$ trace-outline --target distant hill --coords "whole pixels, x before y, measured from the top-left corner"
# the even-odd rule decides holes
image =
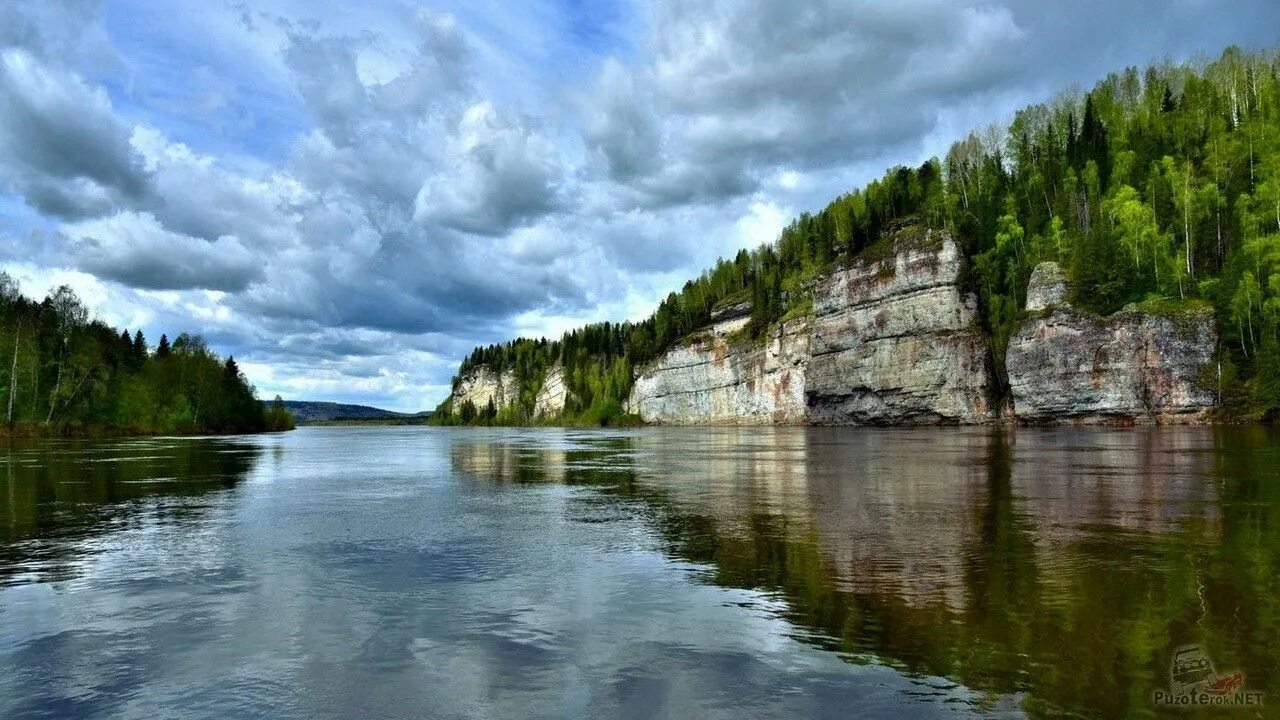
[[[392,420],[412,418],[422,416],[423,413],[413,414],[396,412],[368,406],[331,402],[285,401],[284,405],[294,416],[298,424],[307,424],[343,420]]]

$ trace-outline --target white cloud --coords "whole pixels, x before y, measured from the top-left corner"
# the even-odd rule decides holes
[[[71,248],[81,268],[98,276],[138,288],[153,289],[187,289],[242,290],[261,275],[261,262],[235,236],[223,235],[212,242],[165,230],[150,213],[121,212],[109,217],[83,221],[64,226],[64,231],[72,243]]]
[[[791,217],[790,211],[786,210],[771,202],[757,201],[750,204],[749,213],[738,220],[734,225],[739,247],[750,249],[776,240]]]
[[[527,128],[499,116],[490,103],[483,101],[470,106],[463,114],[449,145],[453,160],[447,172],[435,174],[420,188],[415,200],[415,220],[435,222],[462,231],[486,234],[501,234],[551,211],[555,207],[557,178],[561,168],[555,147],[550,141]]]

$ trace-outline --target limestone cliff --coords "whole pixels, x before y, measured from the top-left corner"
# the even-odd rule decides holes
[[[459,377],[449,403],[454,412],[458,412],[466,402],[470,401],[478,412],[484,412],[492,399],[495,411],[500,411],[518,401],[520,391],[517,377],[512,369],[499,374],[486,366],[473,369]],[[562,367],[558,362],[548,370],[536,397],[534,411],[534,418],[554,418],[563,413],[569,395]]]
[[[492,399],[495,410],[499,410],[518,399],[519,390],[515,373],[509,370],[500,374],[487,367],[479,367],[458,378],[455,388],[450,397],[452,407],[457,410],[470,400],[477,411],[484,411]]]
[[[721,319],[689,343],[672,349],[640,374],[631,393],[630,408],[647,422],[678,424],[750,424],[773,423],[868,424],[974,423],[989,420],[987,352],[981,334],[974,329],[975,300],[959,288],[960,255],[953,241],[945,234],[920,232],[913,237],[897,236],[881,258],[838,269],[819,278],[813,289],[813,314],[783,323],[768,333],[762,344],[735,343],[730,340],[747,322],[745,315]]]
[[[962,260],[955,242],[946,234],[927,232],[921,238],[900,237],[893,253],[879,260],[838,270],[820,278],[814,290],[814,315],[806,389],[809,416],[812,422],[839,424],[977,424],[990,419],[988,356],[983,336],[976,326],[976,300],[958,286]]]
[[[855,262],[823,273],[799,291],[812,310],[777,324],[755,339],[746,333],[751,308],[746,302],[719,310],[708,326],[639,369],[625,407],[647,423],[745,425],[780,424],[861,424],[876,425],[977,424],[993,421],[1103,423],[1199,421],[1215,402],[1212,367],[1217,340],[1212,310],[1195,306],[1131,307],[1105,318],[1071,308],[1065,273],[1053,262],[1035,268],[1028,291],[1026,317],[1009,342],[1005,357],[1009,394],[997,413],[988,340],[979,328],[976,300],[962,285],[963,262],[957,245],[946,233],[906,229],[883,241]],[[498,411],[518,400],[517,376],[479,366],[460,377],[450,401],[455,411],[469,400],[482,413],[491,401]],[[532,417],[540,419],[561,417],[570,398],[563,367],[556,361],[538,387]]]
[[[1192,307],[1159,313],[1143,311],[1133,306],[1105,318],[1074,309],[1068,304],[1065,277],[1055,263],[1043,263],[1034,270],[1028,292],[1027,309],[1031,314],[1010,340],[1006,360],[1013,410],[1021,421],[1038,422],[1114,423],[1119,422],[1192,422],[1199,419],[1216,401],[1211,385],[1216,329],[1211,308]]]
[[[565,409],[568,393],[562,365],[558,361],[549,369],[542,385],[536,397],[534,415],[539,418],[555,417],[561,414]]]
[[[647,422],[669,424],[799,424],[807,421],[804,393],[805,366],[809,358],[809,323],[806,318],[782,323],[762,342],[734,341],[750,320],[741,306],[721,315],[714,324],[689,343],[672,349],[637,378],[630,397],[629,409]]]

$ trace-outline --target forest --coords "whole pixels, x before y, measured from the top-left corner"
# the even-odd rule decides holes
[[[278,397],[271,407],[265,407],[231,356],[224,361],[198,336],[181,334],[171,342],[164,334],[152,349],[141,331],[117,331],[97,320],[90,320],[88,311],[70,287],[63,285],[39,302],[23,297],[14,278],[0,271],[0,370],[0,406],[7,435],[164,434],[242,433],[292,429],[293,420]]]
[[[1058,260],[1071,278],[1075,307],[1106,315],[1134,302],[1163,313],[1190,304],[1211,304],[1219,321],[1223,419],[1255,421],[1280,418],[1280,51],[1245,51],[1233,46],[1214,61],[1167,62],[1111,74],[1087,92],[1064,91],[1050,101],[1021,109],[1007,126],[990,125],[956,142],[943,158],[890,170],[880,179],[835,199],[820,212],[803,214],[784,229],[776,242],[722,261],[663,300],[653,315],[638,323],[601,323],[568,332],[558,341],[523,339],[477,349],[461,363],[459,378],[479,366],[515,371],[520,387],[519,402],[504,408],[451,408],[447,400],[437,411],[442,422],[517,424],[531,422],[535,396],[547,367],[562,362],[571,399],[564,420],[607,423],[619,417],[636,369],[708,322],[715,308],[750,300],[752,333],[758,335],[789,313],[805,312],[804,282],[827,268],[874,252],[887,230],[911,225],[948,231],[962,246],[966,286],[976,294],[1000,393],[1005,391],[1003,359],[1009,338],[1021,320],[1030,271],[1042,260]]]

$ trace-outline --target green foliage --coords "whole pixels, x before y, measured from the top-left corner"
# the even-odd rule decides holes
[[[715,312],[745,301],[750,303],[749,338],[756,338],[785,316],[805,307],[807,280],[836,263],[874,261],[915,229],[946,229],[958,240],[966,263],[964,281],[977,296],[997,375],[997,388],[1006,387],[1002,362],[1009,337],[1020,322],[1027,282],[1036,263],[1058,260],[1073,280],[1073,302],[1082,309],[1106,315],[1134,302],[1199,300],[1213,304],[1222,331],[1221,364],[1230,370],[1230,388],[1224,379],[1223,402],[1245,402],[1251,414],[1280,413],[1280,399],[1271,370],[1280,336],[1280,56],[1274,51],[1250,53],[1231,47],[1217,61],[1202,65],[1165,63],[1141,72],[1134,67],[1107,77],[1086,94],[1070,93],[1020,111],[1008,128],[988,127],[957,142],[943,159],[891,170],[880,180],[840,197],[816,214],[805,213],[784,229],[776,243],[722,261],[663,300],[652,317],[638,323],[596,324],[568,333],[557,341],[522,339],[477,350],[462,364],[461,375],[483,366],[516,370],[521,392],[510,422],[530,422],[536,393],[548,367],[562,362],[571,392],[570,416],[624,403],[634,372],[712,321]]]
[[[293,430],[296,426],[296,421],[293,415],[287,409],[281,396],[276,395],[271,405],[265,412],[265,430],[272,432]]]
[[[252,388],[231,357],[224,362],[210,351],[200,337],[182,334],[172,344],[163,336],[154,356],[148,353],[143,333],[118,332],[98,321],[89,321],[87,310],[69,287],[63,286],[39,303],[23,297],[8,274],[0,273],[0,413],[9,432],[34,433],[228,433],[260,431],[267,428],[267,417]]]

